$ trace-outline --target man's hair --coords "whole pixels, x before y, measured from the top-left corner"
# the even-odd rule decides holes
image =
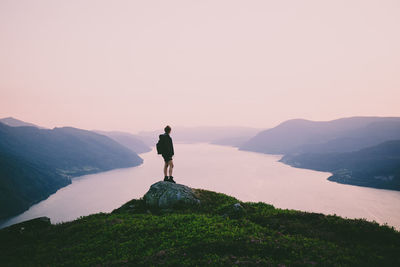
[[[169,134],[171,132],[171,128],[168,124],[164,129],[165,133]]]

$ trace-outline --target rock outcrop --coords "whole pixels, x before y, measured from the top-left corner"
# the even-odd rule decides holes
[[[240,203],[235,203],[235,204],[227,206],[221,209],[220,212],[221,212],[223,217],[236,218],[236,219],[242,217],[246,214],[246,211]]]
[[[144,199],[147,205],[164,209],[172,208],[177,205],[200,205],[200,200],[196,196],[191,188],[184,185],[161,181],[152,185],[149,190],[144,196]]]

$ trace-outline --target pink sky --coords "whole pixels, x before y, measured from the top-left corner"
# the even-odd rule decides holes
[[[291,118],[303,118],[315,120],[328,120],[342,117],[370,115],[383,116],[400,116],[400,0],[371,0],[302,1],[298,0],[255,1],[211,0],[154,1],[48,0],[0,0],[0,117],[11,116],[47,127],[68,125],[86,129],[137,131],[160,128],[166,124],[183,126],[222,125],[236,125],[266,128]]]

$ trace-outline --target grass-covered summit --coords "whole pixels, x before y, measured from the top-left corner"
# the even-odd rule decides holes
[[[194,194],[200,201],[200,205],[176,204],[171,208],[163,209],[147,205],[145,199],[134,199],[108,214],[102,213],[86,216],[71,222],[53,225],[41,220],[35,220],[19,224],[0,230],[0,262],[5,266],[151,266],[155,265],[178,266],[186,265],[299,266],[400,266],[400,233],[391,228],[362,220],[353,220],[313,213],[278,209],[268,204],[244,202],[223,194],[204,190],[194,189]]]

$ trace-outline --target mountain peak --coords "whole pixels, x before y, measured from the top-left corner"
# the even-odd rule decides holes
[[[30,123],[17,119],[13,117],[8,117],[0,119],[0,122],[12,127],[19,127],[26,126],[30,127],[43,128],[43,127],[38,126],[34,124]]]

